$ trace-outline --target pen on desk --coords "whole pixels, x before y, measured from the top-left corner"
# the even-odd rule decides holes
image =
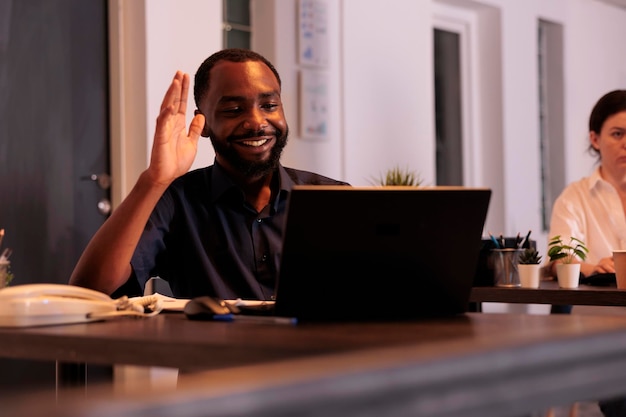
[[[232,314],[222,314],[220,315],[214,315],[212,319],[219,321],[233,321],[252,322],[270,324],[286,324],[293,325],[297,324],[297,319],[294,317],[263,316],[246,315]]]
[[[529,230],[527,234],[522,241],[518,247],[521,248],[523,248],[526,243],[529,243],[529,239],[531,232],[531,230]]]
[[[506,248],[506,245],[505,240],[502,234],[500,234],[500,238],[501,246],[502,248]]]

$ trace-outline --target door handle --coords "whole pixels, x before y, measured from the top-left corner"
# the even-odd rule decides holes
[[[99,212],[103,215],[108,216],[111,212],[112,208],[111,203],[107,198],[103,198],[98,202],[97,207]]]
[[[100,173],[102,174],[92,174],[88,176],[81,177],[81,180],[90,180],[96,182],[101,189],[106,190],[110,188],[111,186],[111,178],[109,174],[105,173]]]

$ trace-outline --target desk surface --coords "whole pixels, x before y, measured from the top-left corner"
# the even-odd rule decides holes
[[[295,325],[236,322],[210,322],[186,320],[183,314],[163,314],[146,319],[125,318],[103,322],[59,326],[24,328],[0,328],[0,356],[14,358],[102,364],[123,364],[180,368],[186,370],[212,369],[362,350],[409,346],[414,347],[434,358],[452,349],[469,354],[472,350],[503,348],[521,342],[528,343],[551,340],[625,327],[626,322],[609,319],[602,321],[584,317],[573,317],[563,320],[559,317],[476,314],[429,320],[400,322],[330,323],[312,323]]]
[[[470,313],[448,318],[401,322],[329,323],[313,323],[294,325],[226,322],[189,321],[181,314],[165,314],[145,319],[125,318],[102,322],[57,326],[25,328],[0,328],[0,356],[14,358],[100,364],[123,364],[179,368],[186,370],[213,369],[369,349],[392,348],[407,346],[417,349],[431,359],[451,351],[465,354],[486,348],[493,349],[504,348],[521,343],[547,342],[617,329],[626,331],[626,321],[608,317],[600,320],[587,316],[566,317]]]
[[[626,306],[626,290],[619,290],[614,286],[597,286],[581,285],[577,288],[573,289],[564,289],[559,287],[557,281],[542,281],[539,289],[525,288],[481,287],[473,287],[470,296],[470,302],[492,302],[538,304],[571,305],[619,306]]]
[[[468,314],[451,318],[413,322],[276,325],[237,322],[227,323],[186,321],[182,315],[162,315],[148,319],[125,319],[108,322],[26,329],[0,329],[0,355],[8,357],[212,369],[205,374],[183,378],[178,391],[155,394],[135,392],[132,399],[117,397],[90,398],[85,407],[76,412],[62,408],[52,410],[66,416],[98,416],[102,415],[153,416],[157,408],[162,415],[211,416],[223,415],[268,417],[277,415],[338,416],[352,415],[502,417],[519,415],[553,405],[626,392],[626,320],[620,317],[556,315]],[[3,408],[6,416],[40,415],[52,416],[50,409],[32,400]],[[37,407],[24,415],[24,407]]]

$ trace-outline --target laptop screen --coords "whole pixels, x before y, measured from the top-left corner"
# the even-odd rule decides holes
[[[459,314],[466,311],[481,244],[481,239],[491,193],[489,189],[450,187],[415,188],[408,187],[295,186],[290,195],[279,277],[277,287],[275,313],[282,316],[296,317],[300,320],[350,320],[405,319]]]

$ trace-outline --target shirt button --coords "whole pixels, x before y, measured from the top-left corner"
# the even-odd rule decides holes
[[[260,219],[257,219],[257,223],[262,223],[262,219],[258,218]]]
[[[266,262],[268,257],[266,254],[264,254],[261,259],[262,262]]]

